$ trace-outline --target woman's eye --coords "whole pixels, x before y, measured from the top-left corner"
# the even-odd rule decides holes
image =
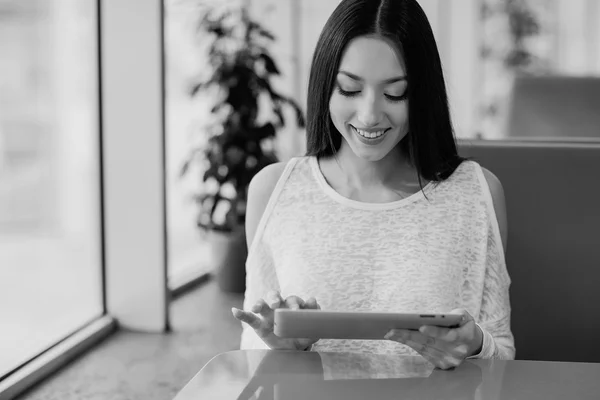
[[[340,94],[345,97],[354,97],[358,96],[361,92],[360,90],[353,91],[349,90],[346,90],[342,89],[340,85],[337,85],[337,89]],[[404,94],[400,96],[396,96],[385,94],[386,99],[387,99],[392,102],[399,102],[404,101],[407,97],[406,93],[404,93]]]
[[[338,91],[342,96],[349,97],[353,97],[357,96],[360,92],[361,91],[347,91],[343,89],[339,86],[337,86]]]
[[[396,96],[388,95],[386,93],[385,97],[389,100],[393,102],[399,102],[405,100],[407,97],[406,93],[400,96]]]

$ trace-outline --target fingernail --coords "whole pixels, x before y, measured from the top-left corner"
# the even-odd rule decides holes
[[[427,330],[425,326],[423,326],[419,328],[419,332],[421,332],[423,334],[427,334]]]
[[[386,340],[391,338],[393,336],[393,332],[391,331],[387,333],[384,337],[385,340],[386,338]]]
[[[231,310],[234,315],[238,314],[240,310],[234,307],[232,307]]]

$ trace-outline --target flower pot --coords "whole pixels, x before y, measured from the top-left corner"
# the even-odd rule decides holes
[[[212,259],[215,264],[215,278],[220,289],[225,292],[238,293],[244,293],[245,289],[245,265],[247,254],[246,240],[244,227],[243,225],[230,232],[211,231],[209,237],[211,247]]]

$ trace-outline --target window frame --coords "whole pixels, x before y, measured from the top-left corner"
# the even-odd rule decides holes
[[[124,0],[116,1],[95,0],[98,66],[99,161],[101,274],[102,296],[102,315],[53,345],[31,360],[18,367],[0,381],[0,399],[12,399],[46,378],[120,328],[144,332],[166,332],[170,330],[169,315],[169,304],[173,294],[167,284],[167,254],[165,158],[165,144],[164,7],[163,0]],[[179,286],[190,285],[185,280]]]

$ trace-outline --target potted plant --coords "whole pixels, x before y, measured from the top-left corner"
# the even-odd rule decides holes
[[[268,44],[276,38],[259,23],[250,17],[245,7],[235,10],[206,9],[198,24],[200,34],[210,42],[207,47],[209,70],[208,76],[193,84],[190,92],[192,97],[209,94],[211,121],[198,132],[204,140],[192,148],[183,164],[180,176],[185,176],[193,170],[200,170],[202,183],[200,192],[194,195],[198,211],[196,223],[201,230],[207,233],[215,256],[217,281],[223,290],[233,292],[243,292],[245,288],[245,270],[246,248],[244,226],[248,185],[253,177],[264,167],[278,161],[274,149],[274,141],[277,131],[286,125],[285,113],[286,109],[294,112],[299,126],[304,127],[304,116],[299,106],[291,99],[277,92],[271,84],[271,77],[281,74],[269,52]]]

